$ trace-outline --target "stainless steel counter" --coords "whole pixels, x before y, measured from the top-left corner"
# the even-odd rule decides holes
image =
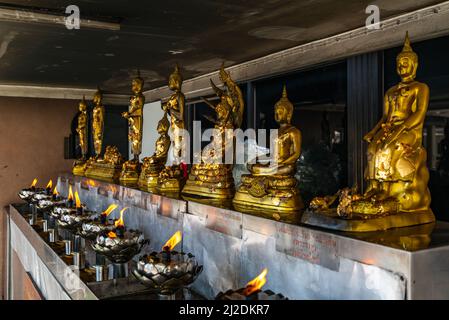
[[[57,188],[66,197],[69,184],[78,190],[82,201],[92,210],[101,211],[113,202],[129,208],[124,217],[127,227],[140,229],[151,242],[146,251],[160,250],[163,244],[179,229],[183,232],[183,251],[193,253],[204,267],[204,271],[193,285],[193,289],[211,300],[221,291],[242,287],[265,268],[269,269],[265,288],[284,295],[291,299],[449,299],[449,224],[441,222],[432,225],[392,230],[380,233],[357,235],[326,231],[302,225],[291,225],[204,204],[170,198],[95,180],[64,174],[59,176]],[[81,298],[90,298],[90,293],[86,292]],[[19,232],[28,227],[18,225]]]

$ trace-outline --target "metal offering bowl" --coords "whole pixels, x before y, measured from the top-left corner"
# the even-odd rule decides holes
[[[32,197],[36,194],[43,194],[47,191],[45,189],[41,188],[25,188],[27,189],[23,189],[18,192],[18,196],[23,200],[29,202],[31,201]]]
[[[107,258],[114,263],[125,263],[129,261],[136,255],[140,252],[144,245],[148,244],[150,240],[145,240],[142,233],[140,231],[131,229],[124,232],[124,236],[112,238],[107,235],[107,232],[104,232],[97,236],[96,241],[92,245],[93,250],[98,253],[103,255]]]
[[[68,212],[64,212],[60,214],[59,218],[57,218],[58,226],[64,229],[67,229],[73,232],[77,232],[84,222],[92,220],[94,215],[97,213],[95,212],[84,210],[81,214],[77,212],[77,209],[72,209]]]
[[[172,251],[170,254],[170,260],[168,261],[164,259],[163,252],[158,253],[154,252],[149,255],[145,255],[140,258],[136,268],[132,272],[133,274],[142,284],[163,294],[171,294],[175,292],[179,289],[188,285],[194,282],[202,271],[204,266],[199,266],[194,255],[181,252]]]
[[[54,206],[50,212],[50,216],[51,216],[56,219],[59,219],[62,214],[70,214],[68,213],[76,214],[76,208],[68,206],[66,201],[62,201],[61,204],[57,205]],[[85,205],[83,203],[83,210],[85,211],[87,210]]]
[[[37,203],[37,207],[38,209],[43,211],[50,210],[54,207],[57,206],[61,206],[65,205],[65,200],[58,197],[55,200],[52,195],[50,196],[46,195],[43,197],[44,195],[40,194],[33,196],[33,203],[34,201]]]
[[[102,233],[106,234],[111,231],[115,231],[115,225],[113,224],[104,224],[102,223],[97,219],[93,220],[83,222],[82,226],[79,232],[79,235],[84,238],[90,240],[95,241],[98,235],[102,234]]]

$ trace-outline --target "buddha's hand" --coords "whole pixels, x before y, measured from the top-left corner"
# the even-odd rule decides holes
[[[392,130],[392,131],[387,137],[385,140],[384,145],[387,147],[396,144],[399,137],[405,130],[407,128],[403,125],[401,125]]]

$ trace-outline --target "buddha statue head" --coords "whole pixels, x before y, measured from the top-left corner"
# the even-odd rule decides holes
[[[176,63],[174,72],[169,76],[169,80],[168,85],[171,91],[177,91],[181,90],[181,88],[183,80],[182,76],[179,70],[179,67]]]
[[[275,104],[275,120],[280,124],[290,124],[292,119],[293,111],[294,108],[292,103],[288,100],[286,86],[284,85],[281,99]]]
[[[402,51],[398,55],[396,60],[397,64],[397,72],[403,81],[412,81],[416,77],[416,73],[418,65],[418,57],[416,53],[412,50],[408,33],[407,31],[404,44]]]
[[[158,123],[157,130],[160,135],[165,134],[167,133],[169,128],[170,124],[167,117],[167,112],[164,112],[164,116],[163,117]]]
[[[83,98],[79,103],[79,111],[84,113],[84,111],[85,113],[87,109],[87,105],[85,100],[85,96],[83,94]]]
[[[99,105],[101,105],[102,101],[102,92],[100,88],[101,87],[97,87],[97,90],[94,95],[93,100],[94,104],[98,106]]]
[[[132,80],[132,91],[134,94],[138,94],[142,92],[144,82],[143,78],[140,77],[140,72],[138,69],[137,73],[137,77]]]

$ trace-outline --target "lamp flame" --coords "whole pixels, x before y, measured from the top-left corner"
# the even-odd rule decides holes
[[[106,217],[110,215],[110,213],[114,211],[118,206],[117,204],[112,204],[104,211],[103,211],[102,215],[105,215]]]
[[[262,288],[266,282],[266,277],[268,270],[266,267],[261,273],[261,274],[249,282],[247,284],[243,292],[243,295],[248,296]]]
[[[74,199],[73,194],[72,187],[70,184],[69,189],[69,193],[68,198],[69,202],[71,199],[73,202],[73,197]]]
[[[179,242],[181,242],[182,238],[182,234],[181,231],[177,231],[165,244],[162,248],[163,251],[172,251]]]
[[[50,179],[46,187],[46,189],[51,189],[53,184],[52,180]]]
[[[108,237],[111,238],[117,238],[117,234],[115,232],[111,231],[108,233]]]
[[[76,190],[75,193],[75,198],[76,208],[81,208],[81,203],[78,192]]]
[[[35,187],[38,181],[38,180],[36,177],[32,182],[31,187],[30,185],[31,188]]]
[[[123,208],[120,212],[120,218],[114,222],[115,226],[116,227],[124,227],[123,213],[129,208],[127,207]]]
[[[57,196],[58,194],[59,196],[59,193],[57,189],[57,187],[55,187],[53,193],[53,195]]]

